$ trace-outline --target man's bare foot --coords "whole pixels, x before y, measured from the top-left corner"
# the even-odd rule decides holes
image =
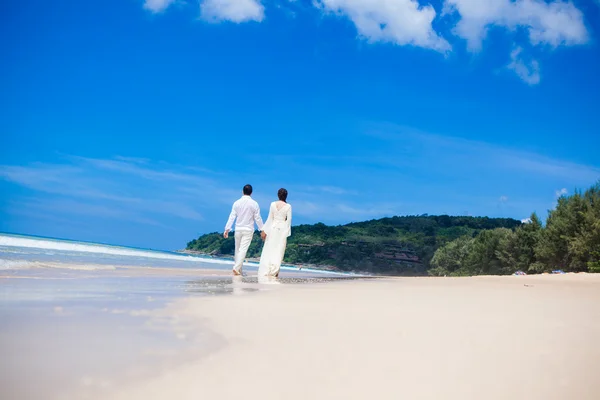
[[[235,270],[232,270],[234,276],[241,276],[242,274],[242,273]]]

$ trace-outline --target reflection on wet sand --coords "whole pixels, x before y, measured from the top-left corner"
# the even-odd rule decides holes
[[[276,284],[280,284],[279,278],[269,276],[265,276],[259,275],[258,278],[258,283],[261,284],[272,284],[270,285]]]
[[[297,274],[300,276],[291,276],[279,278],[259,276],[251,276],[245,275],[241,276],[213,277],[208,278],[204,276],[198,279],[186,281],[184,285],[185,292],[189,293],[209,295],[216,295],[227,294],[240,295],[245,293],[255,292],[266,288],[262,285],[275,285],[298,284],[317,283],[346,280],[361,279],[366,279],[363,277],[332,277],[314,276],[308,275],[304,276]]]
[[[215,270],[120,267],[116,269],[93,270],[70,268],[35,268],[5,271],[0,282],[0,356],[9,368],[0,378],[0,398],[15,399],[37,398],[52,399],[81,399],[92,394],[106,393],[130,381],[152,376],[175,365],[179,365],[212,352],[225,345],[224,341],[201,320],[179,308],[170,308],[169,305],[203,297],[230,295],[241,296],[261,291],[278,290],[287,285],[346,279],[342,277],[331,278],[300,273],[285,273],[284,277],[274,280],[259,279],[255,274],[235,277]],[[36,385],[28,385],[22,377],[31,375],[42,377],[36,381]]]

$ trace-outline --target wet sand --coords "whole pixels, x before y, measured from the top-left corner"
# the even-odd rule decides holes
[[[151,314],[150,320],[176,316],[185,323],[187,332],[204,332],[203,340],[195,345],[203,349],[185,363],[170,367],[150,378],[133,380],[121,386],[109,388],[96,398],[137,400],[146,399],[400,399],[597,399],[600,389],[597,373],[600,368],[600,276],[588,275],[448,278],[407,278],[341,282],[318,285],[279,286],[269,291],[242,296],[225,296],[181,299]],[[238,282],[238,289],[243,289],[244,282]]]
[[[169,305],[180,300],[219,296],[247,296],[262,291],[274,290],[291,285],[312,283],[336,279],[323,274],[285,271],[279,284],[260,284],[250,268],[246,277],[231,277],[229,270],[193,269],[125,266],[113,267],[88,263],[84,265],[44,262],[44,267],[5,270],[0,273],[0,398],[4,400],[22,400],[85,399],[108,394],[130,383],[155,377],[171,369],[196,360],[225,345],[223,338],[197,319],[173,313]]]

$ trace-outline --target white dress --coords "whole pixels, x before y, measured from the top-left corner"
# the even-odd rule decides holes
[[[268,218],[263,229],[267,236],[262,251],[258,273],[259,277],[277,277],[279,273],[280,268],[286,249],[287,239],[291,234],[291,229],[292,209],[290,204],[278,202],[273,202],[270,207]]]

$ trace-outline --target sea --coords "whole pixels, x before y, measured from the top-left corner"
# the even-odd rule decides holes
[[[215,257],[103,244],[43,237],[0,233],[0,276],[7,278],[23,278],[53,280],[76,279],[83,280],[95,278],[97,286],[117,278],[123,283],[128,278],[135,278],[136,284],[131,287],[133,292],[157,291],[157,294],[181,290],[196,289],[196,293],[212,294],[228,292],[227,283],[230,279],[222,279],[230,273],[233,260]],[[341,277],[349,277],[353,275],[340,273],[283,265],[281,282],[296,282],[300,279],[311,279]],[[38,292],[34,290],[12,292],[13,285],[8,285],[4,282],[2,294],[4,301],[14,301],[35,298],[40,299],[49,294],[48,291]],[[258,263],[245,263],[244,271],[248,281],[255,279]],[[80,283],[76,290],[78,296],[93,296],[94,292],[89,294],[90,284],[84,285]],[[207,287],[207,291],[198,290],[198,283],[202,283]],[[27,286],[33,285],[28,281]],[[156,287],[150,288],[153,283]]]
[[[230,270],[232,261],[228,259],[199,255],[192,255],[173,252],[69,240],[34,236],[0,233],[0,271],[11,271],[24,269],[49,268],[80,270],[110,270],[124,267],[186,269],[194,269],[198,270],[207,269]],[[304,271],[313,274],[342,275],[346,274],[305,268]],[[258,264],[250,262],[245,264],[245,269],[256,272]],[[281,270],[290,272],[299,271],[298,267],[290,266],[283,266]]]
[[[33,236],[0,233],[0,399],[80,399],[110,396],[110,391],[133,380],[155,375],[175,365],[188,362],[225,344],[210,329],[165,310],[175,302],[202,296],[254,295],[271,290],[281,290],[289,285],[352,278],[357,276],[286,266],[282,267],[279,280],[260,281],[257,277],[257,263],[246,263],[243,277],[231,277],[232,260],[206,256]]]

